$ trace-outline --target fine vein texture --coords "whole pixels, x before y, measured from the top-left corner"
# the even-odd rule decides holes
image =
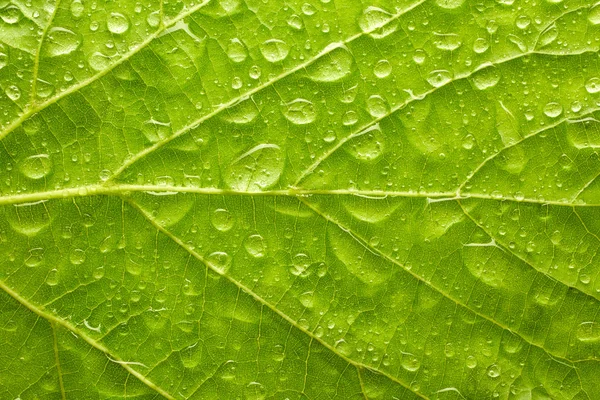
[[[357,399],[425,399],[600,400],[600,3],[581,0],[169,0],[143,2],[92,0],[0,0],[0,399],[229,399],[270,400]]]

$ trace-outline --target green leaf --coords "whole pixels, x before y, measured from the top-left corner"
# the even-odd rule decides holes
[[[582,0],[546,0],[541,2],[444,0],[196,0],[149,2],[0,0],[0,398],[5,399],[487,399],[600,399],[600,179],[600,6]]]

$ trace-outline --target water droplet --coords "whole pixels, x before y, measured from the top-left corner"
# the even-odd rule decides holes
[[[225,113],[221,116],[224,120],[235,124],[242,125],[249,124],[253,122],[259,114],[259,111],[256,104],[252,99],[248,98],[243,100],[227,109]]]
[[[592,94],[600,92],[600,78],[596,77],[591,77],[593,78],[588,79],[586,83],[585,84],[585,88],[588,93]]]
[[[29,267],[36,267],[42,264],[44,260],[44,249],[42,248],[34,248],[29,250],[29,255],[25,260],[25,265]]]
[[[3,21],[5,23],[10,25],[18,23],[22,19],[23,15],[20,10],[16,5],[11,4],[4,8],[0,10],[0,17]]]
[[[459,7],[463,4],[465,0],[436,0],[436,4],[440,7],[446,9],[455,9]]]
[[[250,400],[264,400],[266,397],[266,390],[263,385],[258,382],[250,382],[246,387],[244,391],[245,399]]]
[[[92,69],[98,72],[105,70],[110,66],[110,58],[107,56],[99,52],[94,52],[89,58],[89,64]]]
[[[313,103],[305,99],[299,98],[285,105],[283,113],[286,119],[296,125],[304,125],[309,124],[315,121],[317,114]]]
[[[213,212],[211,218],[211,222],[214,227],[218,230],[222,232],[226,232],[230,230],[233,226],[235,221],[233,217],[229,211],[225,209],[218,209]]]
[[[466,358],[466,366],[471,369],[475,368],[477,365],[477,358],[471,355]]]
[[[549,117],[552,118],[556,118],[561,115],[563,111],[563,106],[556,102],[549,102],[551,103],[547,103],[543,110],[544,114]]]
[[[69,258],[70,262],[74,265],[79,265],[84,263],[86,258],[86,255],[83,249],[73,249],[70,254]]]
[[[332,50],[326,55],[319,58],[307,68],[308,75],[310,79],[316,82],[335,82],[340,81],[350,75],[352,72],[354,64],[354,59],[348,48],[338,46]]]
[[[485,52],[489,49],[489,42],[484,38],[478,38],[474,41],[473,46],[473,51],[478,54],[481,54]]]
[[[248,55],[247,48],[240,39],[236,38],[230,40],[227,50],[227,55],[232,61],[236,63],[240,63],[245,61]]]
[[[600,324],[596,322],[591,321],[589,322],[584,322],[580,324],[577,328],[577,332],[576,333],[577,339],[583,342],[600,342]]]
[[[255,65],[254,64],[251,68],[250,66],[249,74],[250,78],[256,80],[260,78],[261,74],[261,70],[259,66]]]
[[[368,98],[366,104],[367,102],[367,110],[371,116],[376,118],[380,118],[385,116],[389,114],[390,109],[388,104],[386,100],[382,97],[378,95],[373,95]]]
[[[311,264],[311,260],[310,256],[304,253],[298,253],[292,257],[292,266],[291,273],[296,276],[303,276],[308,270]]]
[[[499,366],[495,364],[493,364],[489,366],[486,371],[487,375],[491,378],[496,378],[500,376],[501,374],[501,370]]]
[[[102,266],[98,266],[100,267],[95,268],[93,272],[93,277],[95,280],[99,280],[103,278],[105,274],[105,268]]]
[[[472,78],[474,84],[477,89],[481,90],[485,90],[496,86],[500,79],[500,73],[498,68],[492,65],[488,65],[475,73]]]
[[[289,45],[285,42],[281,40],[277,39],[271,39],[264,42],[260,45],[260,50],[263,56],[268,62],[275,63],[283,61],[288,55],[290,50]]]
[[[266,241],[261,235],[257,234],[253,234],[246,238],[244,242],[244,246],[247,252],[252,256],[256,258],[261,258],[265,256],[266,252]]]
[[[27,177],[31,179],[40,179],[45,177],[51,172],[52,168],[52,162],[48,154],[40,154],[38,155],[31,156],[23,160],[23,162],[19,164],[19,168],[22,173]]]
[[[351,110],[348,110],[342,117],[342,124],[345,126],[351,126],[355,125],[358,121],[358,115],[355,111]]]
[[[210,254],[206,259],[206,260],[218,273],[223,274],[227,273],[231,265],[232,261],[231,256],[224,252],[217,251]]]
[[[527,46],[523,40],[522,38],[513,34],[509,34],[507,37],[508,41],[512,43],[517,46],[520,51],[524,53],[527,52]]]
[[[269,188],[278,182],[284,167],[284,156],[280,147],[274,144],[261,144],[254,147],[234,160],[226,168],[224,175],[225,182],[231,189],[243,192],[257,192]]]
[[[453,51],[459,48],[462,44],[462,42],[459,35],[453,33],[443,34],[437,34],[436,32],[435,37],[434,44],[438,49],[446,51]]]
[[[589,10],[588,15],[588,20],[591,24],[596,25],[600,24],[600,4],[596,4]]]
[[[540,35],[538,41],[538,46],[543,47],[550,44],[555,41],[558,36],[558,30],[556,26],[552,25],[543,31]]]
[[[7,97],[13,101],[15,101],[19,100],[21,96],[21,92],[17,85],[9,85],[5,90]]]
[[[148,25],[152,28],[157,28],[160,24],[161,20],[160,11],[154,11],[147,16],[146,21]]]
[[[448,83],[452,80],[452,74],[447,70],[434,70],[428,75],[427,79],[428,83],[434,87],[438,88]]]
[[[373,71],[375,76],[378,78],[382,79],[387,77],[391,74],[392,70],[392,67],[388,60],[381,60],[376,63],[376,64]]]
[[[236,76],[232,80],[232,89],[237,90],[241,89],[243,85],[243,82],[241,78]]]
[[[427,53],[422,49],[416,49],[413,55],[413,60],[416,64],[421,65],[425,62],[427,55]]]
[[[317,10],[316,9],[312,4],[308,3],[304,3],[302,6],[302,11],[304,15],[311,16],[315,14]]]
[[[353,156],[359,160],[369,162],[377,159],[383,154],[385,138],[378,123],[354,135],[352,139],[347,142],[344,148]]]
[[[70,6],[70,10],[72,15],[74,19],[78,19],[79,18],[83,15],[84,10],[84,6],[80,0],[73,0]]]
[[[6,55],[6,50],[4,50],[0,45],[0,70],[7,66],[8,64],[9,58],[7,53]]]
[[[107,20],[107,27],[110,32],[114,34],[118,34],[119,35],[125,33],[129,28],[130,23],[126,16],[120,13],[112,12]]]
[[[406,370],[410,372],[414,372],[420,369],[421,364],[418,358],[413,354],[409,353],[404,353],[403,351],[402,355],[401,360],[400,362],[402,367]]]
[[[295,14],[293,14],[288,18],[287,23],[290,27],[297,30],[301,30],[302,29],[304,25],[301,17]]]
[[[54,27],[48,32],[46,41],[45,42],[45,51],[49,57],[53,57],[70,54],[79,48],[82,42],[80,36],[72,31],[61,27]]]
[[[523,16],[519,16],[516,21],[516,25],[519,29],[523,30],[527,28],[530,24],[531,23],[531,19],[527,16],[525,15],[521,15]]]
[[[308,308],[312,308],[314,305],[314,292],[310,291],[301,294],[298,298],[300,302],[304,307]]]
[[[50,83],[46,81],[39,79],[37,81],[37,85],[36,96],[39,98],[44,99],[49,97],[53,94],[55,89],[53,85]]]
[[[392,14],[380,8],[372,6],[368,6],[363,12],[359,19],[358,23],[361,30],[365,33],[370,33],[379,29],[383,27],[393,18]]]
[[[48,272],[47,276],[45,281],[47,285],[51,286],[55,286],[59,283],[58,270],[56,269],[52,269],[52,270]]]
[[[334,347],[339,353],[340,354],[344,356],[350,356],[352,353],[352,349],[350,345],[343,339],[341,339],[336,342]]]

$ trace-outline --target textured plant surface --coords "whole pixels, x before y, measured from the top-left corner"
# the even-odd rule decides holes
[[[205,1],[0,0],[0,399],[420,399],[600,399],[600,156],[600,5],[580,0],[218,0]]]

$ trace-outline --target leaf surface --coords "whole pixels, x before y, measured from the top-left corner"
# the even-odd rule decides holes
[[[488,399],[600,399],[600,261],[600,185],[600,68],[600,7],[588,1],[547,1],[540,3],[455,0],[168,1],[143,3],[71,1],[0,2],[0,396],[9,399]]]

